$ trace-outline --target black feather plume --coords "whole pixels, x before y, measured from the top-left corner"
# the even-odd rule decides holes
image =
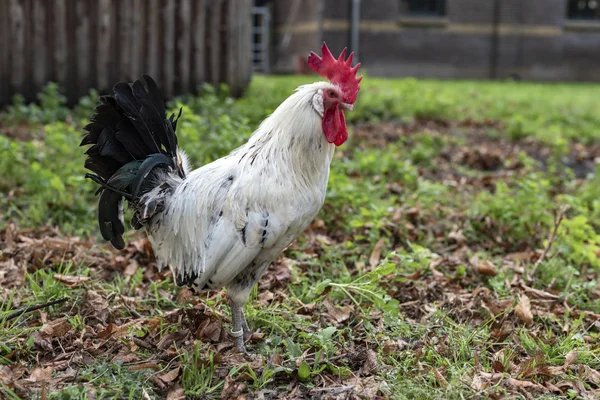
[[[175,132],[177,120],[181,115],[181,108],[176,119],[174,114],[167,118],[164,99],[160,90],[151,77],[144,75],[131,85],[122,81],[113,86],[114,96],[102,96],[88,125],[83,128],[86,132],[80,146],[91,145],[86,154],[85,167],[95,173],[85,175],[101,185],[97,193],[101,193],[98,206],[98,221],[103,238],[110,241],[114,247],[121,249],[125,246],[122,236],[125,229],[123,222],[123,202],[125,197],[137,209],[146,209],[147,205],[139,204],[141,196],[159,185],[170,185],[160,178],[166,173],[176,173],[181,177],[185,177],[177,163],[177,138]],[[136,214],[133,221],[135,229],[141,228],[147,221]]]

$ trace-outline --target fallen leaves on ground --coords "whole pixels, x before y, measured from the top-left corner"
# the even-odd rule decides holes
[[[51,274],[51,281],[75,295],[66,303],[49,310],[37,310],[17,320],[20,333],[10,338],[10,351],[1,354],[10,365],[0,365],[0,382],[24,398],[76,384],[83,385],[91,394],[95,389],[82,379],[80,372],[101,362],[122,365],[124,371],[137,372],[163,398],[177,400],[186,398],[183,379],[186,368],[182,356],[195,352],[194,367],[214,369],[213,381],[223,383],[212,395],[222,398],[274,398],[273,387],[283,388],[281,398],[387,398],[391,395],[384,377],[393,364],[410,360],[411,369],[406,378],[425,380],[443,391],[455,385],[451,369],[431,361],[436,356],[454,358],[454,339],[439,325],[446,322],[478,332],[483,327],[490,330],[478,348],[468,348],[475,360],[468,376],[461,377],[462,384],[485,397],[554,395],[574,395],[591,398],[599,394],[600,372],[588,365],[577,349],[569,349],[550,359],[534,347],[554,346],[554,337],[578,323],[586,329],[580,340],[596,351],[600,314],[568,306],[567,299],[549,287],[538,287],[528,280],[523,266],[539,260],[540,252],[532,243],[519,243],[518,248],[505,247],[503,236],[494,235],[494,221],[488,218],[479,222],[490,232],[489,243],[476,247],[464,227],[465,215],[452,215],[450,221],[432,217],[419,206],[397,204],[378,222],[387,235],[363,244],[356,260],[347,263],[347,274],[355,278],[379,267],[383,258],[402,267],[407,261],[384,251],[408,247],[407,242],[417,243],[421,234],[433,238],[437,256],[424,268],[384,277],[380,283],[388,297],[398,302],[398,318],[415,327],[431,327],[416,339],[405,337],[385,328],[383,311],[373,308],[364,313],[365,302],[327,296],[334,289],[327,287],[320,298],[303,302],[300,298],[289,299],[291,291],[302,284],[297,275],[310,275],[315,261],[331,247],[342,246],[350,240],[347,231],[330,231],[323,220],[316,220],[305,234],[306,243],[291,245],[290,252],[280,256],[260,281],[254,307],[266,310],[286,304],[294,316],[310,323],[293,326],[308,343],[326,329],[337,329],[328,359],[313,342],[299,356],[291,357],[287,342],[268,358],[259,355],[252,359],[238,353],[228,334],[229,320],[219,307],[227,302],[223,292],[208,292],[199,297],[183,288],[176,294],[159,285],[150,290],[151,283],[171,282],[170,271],[158,272],[148,240],[137,235],[121,253],[90,239],[64,236],[58,229],[46,227],[22,232],[12,224],[0,235],[0,299],[10,299],[10,311],[33,305],[20,294],[28,274],[68,262],[89,268],[89,276],[68,272]],[[421,175],[463,190],[493,190],[495,183],[522,173],[518,154],[523,151],[542,161],[550,156],[548,148],[536,142],[483,139],[482,131],[497,125],[492,121],[469,125],[431,121],[430,123],[367,125],[356,128],[356,143],[361,146],[382,146],[426,129],[433,135],[451,135],[453,129],[468,128],[479,141],[471,146],[451,144],[436,157],[436,168],[419,170]],[[282,340],[299,336],[292,332],[281,332],[276,327],[271,331],[254,331],[248,345],[258,347],[280,334]],[[598,152],[574,146],[569,154],[580,161],[581,172]],[[104,290],[102,283],[117,278],[126,283],[139,279],[131,290]],[[273,373],[273,386],[259,387],[250,371],[261,377],[267,365]],[[493,291],[490,281],[503,276],[509,270],[511,278],[502,283],[503,293]],[[486,175],[471,175],[452,167],[453,163],[470,167]],[[391,182],[386,188],[392,196],[405,190],[399,182]],[[374,227],[352,228],[366,239]],[[497,249],[497,257],[479,256],[489,248]],[[299,366],[307,366],[306,382],[299,378]],[[157,297],[165,300],[159,309],[146,303],[156,304]],[[598,275],[588,271],[588,282],[594,282]],[[526,334],[535,345],[522,343]],[[295,259],[291,254],[301,253],[305,259]],[[442,312],[447,321],[436,321]],[[313,374],[312,368],[328,367]]]

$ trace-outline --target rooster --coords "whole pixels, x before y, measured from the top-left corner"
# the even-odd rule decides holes
[[[311,51],[307,61],[311,69],[329,80],[301,86],[262,122],[246,143],[226,156],[192,171],[185,154],[178,146],[176,134],[177,119],[174,114],[167,119],[163,95],[151,77],[144,75],[132,84],[121,82],[114,85],[114,96],[103,96],[88,125],[81,145],[92,145],[86,152],[85,167],[94,173],[85,175],[99,184],[98,222],[102,236],[118,249],[124,248],[123,204],[126,199],[133,211],[132,224],[135,229],[145,228],[159,266],[169,266],[178,286],[189,286],[193,291],[226,287],[231,308],[232,328],[230,333],[239,352],[245,352],[245,342],[251,334],[243,312],[251,290],[271,263],[307,226],[317,215],[324,202],[330,166],[335,149],[349,138],[343,110],[352,111],[359,89],[358,64],[352,67],[353,53],[345,60],[346,48],[336,60],[324,42],[321,49],[322,57]]]

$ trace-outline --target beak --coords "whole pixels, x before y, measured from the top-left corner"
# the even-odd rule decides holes
[[[351,112],[352,111],[353,111],[354,106],[352,104],[340,102],[339,104],[341,108]]]

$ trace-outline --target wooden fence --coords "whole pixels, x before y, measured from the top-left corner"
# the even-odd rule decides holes
[[[15,93],[21,93],[29,100],[34,100],[37,93],[49,81],[58,82],[69,100],[73,102],[93,88],[108,92],[114,83],[121,80],[131,81],[144,72],[153,76],[167,97],[195,91],[202,83],[228,83],[234,95],[239,95],[249,82],[251,71],[251,0],[0,0],[0,105],[8,104]]]

